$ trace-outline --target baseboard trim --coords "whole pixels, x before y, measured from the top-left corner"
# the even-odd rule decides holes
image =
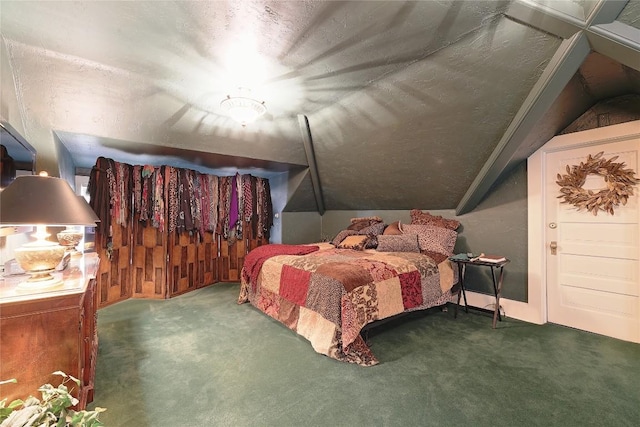
[[[540,314],[538,309],[530,306],[529,304],[525,302],[501,298],[500,301],[500,305],[502,309],[501,313],[507,317],[531,323],[540,324],[546,323],[540,318]],[[493,310],[495,305],[495,297],[491,295],[479,293],[467,290],[466,292],[467,300],[469,306]],[[461,296],[461,305],[465,304]]]

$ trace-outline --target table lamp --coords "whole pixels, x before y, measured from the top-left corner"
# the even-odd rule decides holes
[[[65,247],[68,253],[72,255],[79,254],[79,252],[76,248],[84,236],[84,232],[80,226],[74,226],[68,225],[65,229],[57,233],[57,238],[60,245]],[[78,195],[80,202],[87,211],[87,212],[93,219],[94,223],[100,222],[100,220],[84,197],[80,195]]]
[[[36,226],[35,241],[29,242],[14,251],[15,258],[20,267],[31,276],[26,281],[18,286],[24,289],[42,289],[59,285],[61,281],[50,274],[62,260],[65,254],[65,247],[46,239],[49,235],[46,231],[46,226],[94,226],[96,216],[89,213],[90,209],[84,200],[80,200],[65,180],[41,174],[37,175],[19,176],[0,193],[0,225],[7,226],[18,226],[31,225]]]

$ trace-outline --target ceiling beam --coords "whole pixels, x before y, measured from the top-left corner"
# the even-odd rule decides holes
[[[303,143],[308,165],[313,189],[317,207],[319,214],[322,216],[325,212],[324,200],[319,177],[311,133],[308,120],[305,115],[299,114],[298,116],[298,120],[302,136]]]
[[[588,26],[610,23],[616,20],[616,19],[624,9],[629,1],[627,0],[601,0],[590,15],[587,18]]]
[[[594,50],[619,62],[635,70],[640,71],[640,29],[635,28],[620,22],[616,21],[612,23],[593,26],[587,30],[587,36],[591,45]]]
[[[511,3],[505,14],[508,17],[525,24],[564,39],[567,39],[583,28],[583,22],[569,15],[563,14],[544,6],[522,1],[518,1]]]
[[[628,2],[627,0],[601,0],[589,15],[582,19],[538,3],[534,3],[524,0],[512,2],[504,15],[530,26],[565,39],[567,39],[579,31],[587,29],[593,26],[612,23],[622,11]]]
[[[497,180],[512,164],[519,147],[525,142],[527,136],[550,107],[580,66],[592,49],[636,70],[640,69],[640,30],[615,21],[626,5],[628,0],[601,0],[589,15],[581,19],[540,4],[520,0],[511,4],[505,16],[565,39],[514,118],[489,158],[457,206],[456,213],[460,215],[468,212],[475,208]]]
[[[569,39],[563,41],[540,78],[527,97],[489,158],[461,200],[456,209],[456,214],[460,215],[469,212],[477,206],[500,176],[511,164],[515,154],[533,128],[541,119],[576,72],[591,50],[585,32],[579,32]]]

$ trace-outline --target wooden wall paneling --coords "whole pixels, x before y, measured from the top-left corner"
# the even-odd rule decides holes
[[[197,274],[196,287],[204,287],[216,283],[218,280],[218,264],[217,260],[218,256],[218,242],[217,235],[214,233],[205,232],[204,235],[197,245]]]
[[[102,262],[98,276],[98,308],[132,297],[147,298],[167,298],[221,281],[228,282],[239,282],[246,253],[260,246],[269,243],[265,237],[258,238],[254,235],[250,221],[243,224],[243,237],[231,242],[214,233],[206,233],[201,238],[187,233],[166,232],[161,233],[155,228],[139,221],[139,214],[135,214],[127,228],[113,223],[113,246],[108,255],[106,249],[102,248],[101,236],[96,233],[96,246]],[[164,192],[165,201],[169,196],[169,186],[165,185]],[[165,183],[168,184],[169,174],[165,166]],[[167,217],[169,206],[165,205]]]
[[[238,239],[230,243],[227,239],[221,238],[220,241],[220,256],[219,261],[220,277],[220,281],[229,282],[235,282],[240,281],[243,264],[245,255],[248,253],[248,249],[253,243],[247,243],[245,236],[241,239]],[[245,222],[244,226],[246,231],[249,224]]]
[[[104,307],[111,304],[127,299],[131,296],[131,267],[130,263],[131,259],[131,229],[128,225],[124,226],[117,224],[113,222],[111,227],[112,231],[111,245],[111,249],[104,248],[104,244],[105,238],[108,242],[108,236],[104,236],[96,229],[96,250],[101,260],[97,277],[98,297],[98,308]]]
[[[133,244],[134,250],[132,258],[132,279],[133,297],[142,298],[163,299],[168,298],[167,283],[168,276],[167,271],[168,259],[167,250],[168,244],[166,231],[162,232],[149,221],[140,221],[140,212],[135,212],[133,219],[133,226],[134,230],[133,237]],[[167,184],[168,178],[167,167],[164,167],[165,184],[163,189],[165,201],[168,194]],[[151,188],[156,184],[150,182]],[[165,204],[165,217],[167,213]]]
[[[232,281],[229,276],[230,267],[229,265],[229,261],[230,253],[229,255],[230,246],[227,240],[220,236],[219,237],[219,256],[218,261],[219,267],[219,280],[223,282],[227,282]]]
[[[196,235],[187,233],[178,233],[174,232],[169,235],[168,278],[168,287],[169,297],[175,296],[191,290],[196,289],[196,271],[197,267],[196,244]]]
[[[247,243],[248,251],[250,251],[256,248],[261,245],[260,240],[248,238],[245,239]]]
[[[132,274],[132,296],[136,298],[142,298],[163,299],[167,297],[166,285],[167,277],[166,271],[167,261],[167,243],[166,234],[160,232],[157,228],[146,222],[139,222],[139,214],[134,215],[134,238],[132,264],[131,268]]]
[[[265,244],[267,244],[270,242],[264,237],[257,237],[253,230],[250,222],[246,222],[245,225],[244,239],[246,243],[246,247],[247,253],[256,248]]]
[[[254,249],[258,247],[269,243],[268,239],[264,237],[257,237],[253,236],[253,233],[250,229],[246,234],[245,239],[247,246],[247,253]]]
[[[225,282],[236,281],[235,276],[232,276],[232,268],[231,266],[233,253],[232,253],[235,249],[234,245],[230,245],[227,239],[224,239],[221,235],[219,244],[220,250],[220,255],[218,259],[219,265],[219,277],[220,281]]]

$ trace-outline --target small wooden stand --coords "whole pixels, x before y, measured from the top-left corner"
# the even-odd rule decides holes
[[[499,262],[488,262],[476,260],[469,258],[466,259],[454,256],[449,258],[450,261],[457,264],[458,268],[460,285],[457,296],[457,304],[455,308],[454,317],[457,317],[457,311],[460,303],[461,294],[465,304],[465,311],[468,312],[468,306],[466,297],[465,280],[466,269],[467,265],[486,267],[491,269],[492,280],[495,299],[495,307],[493,313],[493,319],[492,326],[495,330],[497,322],[502,320],[500,312],[500,300],[503,281],[504,270],[504,266],[510,262],[509,258]]]

